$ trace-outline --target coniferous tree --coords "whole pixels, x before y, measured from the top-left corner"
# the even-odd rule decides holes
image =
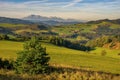
[[[35,37],[33,38],[29,41],[25,43],[24,48],[24,50],[18,53],[18,56],[14,66],[15,66],[15,69],[17,73],[22,73],[35,74],[46,73],[48,70],[48,65],[49,67],[48,62],[50,58],[49,56],[48,58],[48,54],[46,52],[46,48],[43,48],[38,40],[39,39],[36,39]]]

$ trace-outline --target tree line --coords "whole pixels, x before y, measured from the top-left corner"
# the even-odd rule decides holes
[[[120,42],[120,35],[116,35],[112,36],[102,36],[98,38],[91,40],[87,42],[86,46],[95,47],[102,47],[106,44],[111,43]],[[112,44],[111,45],[112,47]]]
[[[61,46],[73,49],[85,51],[90,51],[92,48],[88,46],[86,46],[82,44],[81,44],[78,42],[72,42],[68,40],[66,40],[60,37],[52,36],[38,36],[36,37],[40,40],[45,40],[52,44],[59,46]],[[14,38],[12,38],[5,34],[0,34],[0,40],[5,40],[18,41],[26,41],[30,40],[31,37],[25,36],[16,35]]]
[[[49,42],[53,44],[58,46],[62,46],[73,49],[85,51],[90,51],[92,48],[88,46],[82,45],[80,43],[68,41],[69,40],[65,40],[60,37],[53,37],[53,36],[49,38]]]

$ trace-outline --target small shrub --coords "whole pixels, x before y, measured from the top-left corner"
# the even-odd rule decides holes
[[[117,54],[120,56],[120,53]]]
[[[13,61],[11,60],[4,59],[3,61],[0,57],[0,69],[13,69]]]
[[[93,54],[97,55],[95,54],[98,54],[94,52]]]
[[[101,56],[104,56],[108,53],[104,50],[101,51]]]

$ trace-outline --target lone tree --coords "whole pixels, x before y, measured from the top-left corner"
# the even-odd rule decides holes
[[[43,48],[38,40],[38,38],[37,40],[34,36],[30,41],[27,41],[24,45],[24,50],[18,53],[18,57],[17,58],[14,66],[17,73],[22,73],[35,74],[46,73],[48,71],[49,65],[48,63],[50,59],[51,58],[47,56],[49,55],[46,53],[46,48]]]

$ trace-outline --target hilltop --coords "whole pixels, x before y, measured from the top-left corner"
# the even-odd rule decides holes
[[[32,24],[34,23],[26,20],[25,20],[14,18],[2,17],[0,17],[0,23],[5,23],[18,24]]]
[[[103,22],[110,22],[116,24],[120,24],[120,19],[111,20],[107,19],[104,19],[102,20],[90,21],[86,23],[90,23],[95,24]]]

